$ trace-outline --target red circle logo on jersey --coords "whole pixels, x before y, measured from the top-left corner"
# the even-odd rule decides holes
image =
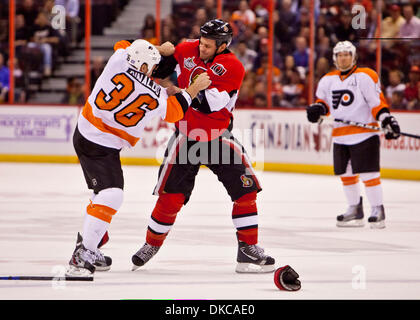
[[[191,72],[189,81],[189,85],[191,85],[200,74],[205,72],[208,70],[202,67],[198,66]]]

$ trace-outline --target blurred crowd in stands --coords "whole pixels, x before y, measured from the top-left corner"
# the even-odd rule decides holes
[[[77,49],[84,36],[84,0],[16,0],[15,16],[14,20],[15,26],[15,57],[14,61],[15,91],[14,102],[26,102],[29,96],[40,88],[43,81],[51,77],[73,50]],[[9,75],[9,0],[0,0],[0,103],[8,101]],[[119,11],[128,1],[110,0],[93,0],[92,17],[96,21],[92,26],[92,33],[100,34],[104,26],[109,26]],[[70,76],[67,80],[67,92],[62,102],[66,104],[84,100],[82,86],[84,81]],[[60,12],[65,14],[65,28],[60,28]],[[81,88],[76,92],[79,99],[75,99],[75,88]],[[56,6],[62,6],[65,11],[59,11]],[[53,19],[56,19],[57,27],[54,27]]]
[[[377,26],[377,9],[375,0],[315,0],[315,40],[314,73],[315,89],[320,78],[335,67],[332,62],[332,50],[337,41],[350,40],[357,47],[358,65],[376,69],[376,38],[382,37],[382,56],[381,83],[384,94],[392,109],[409,110],[420,110],[420,3],[416,0],[385,0],[382,9],[382,20],[379,34]],[[21,0],[16,14],[16,51],[15,70],[18,101],[25,101],[24,82],[25,74],[37,67],[42,77],[49,77],[60,61],[59,57],[65,57],[83,39],[83,0],[74,0]],[[310,0],[276,0],[273,18],[274,27],[272,101],[274,107],[292,108],[306,106],[308,102],[309,76]],[[267,107],[268,32],[268,0],[223,0],[222,20],[229,21],[234,30],[234,37],[230,48],[244,65],[246,73],[236,107]],[[168,41],[176,44],[189,38],[198,38],[201,25],[208,20],[217,17],[217,0],[173,0],[172,14],[161,18],[161,43]],[[7,88],[8,14],[8,1],[0,0],[0,68],[0,87]],[[51,29],[51,7],[54,3],[72,7],[67,18],[69,27],[66,31]],[[157,44],[154,15],[148,15],[139,27],[138,37]],[[81,81],[72,77],[68,82],[68,92],[63,103],[74,103],[80,96]],[[111,8],[118,7],[113,12],[115,18],[122,1],[100,0]],[[92,72],[93,82],[100,73],[104,61],[99,61]],[[102,21],[103,13],[93,21],[97,28],[98,18],[104,26],[112,21],[111,15],[106,15],[110,21]],[[366,17],[355,9],[355,5],[364,6]],[[0,102],[7,100],[1,89]]]

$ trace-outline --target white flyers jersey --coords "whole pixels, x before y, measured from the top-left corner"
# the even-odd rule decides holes
[[[375,126],[378,126],[377,120],[380,113],[388,111],[387,104],[381,90],[380,81],[376,72],[369,68],[359,68],[355,65],[352,70],[347,74],[343,75],[337,70],[329,73],[322,77],[318,85],[316,93],[317,101],[325,104],[329,110],[327,115],[331,115],[334,119],[338,119],[358,122]],[[334,143],[350,145],[359,143],[374,135],[378,135],[379,131],[352,126],[336,122],[335,121],[332,133]]]
[[[184,92],[169,97],[166,90],[144,74],[134,69],[126,60],[127,54],[125,48],[119,46],[109,60],[97,81],[78,119],[78,128],[80,132],[86,139],[103,146],[118,149],[125,147],[133,147],[140,138],[141,134],[152,118],[159,116],[164,120],[170,122],[176,122],[184,116],[182,105],[191,104],[191,99],[188,93]],[[131,44],[127,42],[126,47]]]

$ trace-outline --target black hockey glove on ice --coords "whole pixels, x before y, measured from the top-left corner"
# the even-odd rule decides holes
[[[315,123],[317,123],[321,116],[327,114],[327,107],[322,103],[316,103],[309,105],[306,110],[307,112],[307,118],[310,122]]]
[[[292,268],[288,265],[285,266],[280,268],[278,268],[275,272],[274,277],[274,281],[277,287],[281,290],[292,291],[296,291],[300,290],[301,286],[301,282],[298,280],[299,276],[293,268]]]
[[[397,139],[400,135],[400,128],[397,121],[396,120],[393,116],[389,115],[383,119],[381,123],[382,127],[388,131],[385,133],[385,137],[387,140],[392,139]]]

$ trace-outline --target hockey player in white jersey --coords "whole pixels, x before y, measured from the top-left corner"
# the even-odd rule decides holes
[[[317,123],[322,116],[331,116],[335,119],[348,120],[376,126],[380,120],[382,128],[387,128],[386,139],[395,139],[399,137],[400,129],[396,119],[391,115],[381,89],[380,81],[376,72],[369,68],[361,68],[356,65],[356,48],[350,41],[337,42],[333,50],[333,60],[337,69],[323,76],[319,82],[316,94],[317,100],[307,108],[307,117],[310,122]],[[385,212],[383,204],[383,196],[380,178],[380,146],[379,131],[334,122],[332,133],[333,143],[334,173],[340,176],[348,206],[347,211],[337,217],[337,227],[353,226],[360,227],[364,225],[364,215],[362,199],[360,192],[359,178],[364,182],[365,192],[371,206],[371,212],[368,221],[372,228],[385,228]]]
[[[89,189],[94,190],[90,203],[87,207],[83,227],[83,237],[78,233],[76,247],[69,262],[68,275],[81,275],[92,274],[95,270],[100,271],[109,270],[112,262],[111,258],[104,256],[97,247],[111,222],[112,218],[122,205],[124,181],[120,158],[120,150],[125,147],[133,147],[140,138],[142,131],[152,118],[159,116],[167,122],[175,122],[183,118],[185,112],[199,91],[207,88],[211,82],[207,73],[201,74],[185,91],[178,88],[165,89],[153,81],[150,76],[161,59],[160,52],[164,53],[164,47],[158,47],[160,51],[147,41],[139,39],[133,42],[124,40],[116,43],[114,52],[97,81],[79,117],[73,138],[74,147],[79,160]],[[172,90],[173,95],[168,95],[168,90]]]

